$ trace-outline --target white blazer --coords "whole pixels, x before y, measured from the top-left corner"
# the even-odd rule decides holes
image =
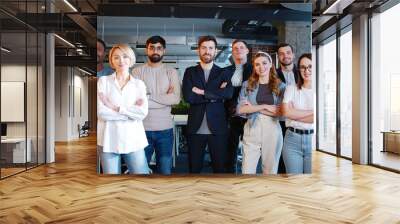
[[[97,100],[97,114],[99,119],[104,122],[98,128],[98,145],[103,146],[103,152],[109,152],[121,154],[125,154],[144,149],[148,144],[142,121],[148,113],[148,102],[146,92],[146,87],[144,82],[131,76],[127,84],[121,89],[116,79],[116,72],[111,75],[100,77],[97,84],[98,99]],[[103,93],[115,105],[120,107],[119,113],[105,106],[99,98],[99,93]],[[142,99],[144,103],[140,106],[136,106],[135,103],[138,99]]]

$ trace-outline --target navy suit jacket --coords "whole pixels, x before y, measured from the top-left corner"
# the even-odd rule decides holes
[[[281,68],[280,66],[277,70],[277,74],[279,79],[283,82],[286,83],[286,80],[283,73],[281,69]],[[295,82],[297,85],[299,78],[299,72],[296,66],[297,65],[294,65],[293,70],[292,70],[294,74]]]
[[[233,90],[230,78],[226,75],[222,74],[223,69],[214,64],[210,72],[207,83],[205,80],[204,72],[200,65],[190,67],[185,70],[182,87],[184,100],[190,104],[187,127],[187,134],[196,134],[201,125],[205,112],[206,114],[208,126],[212,134],[227,134],[227,122],[224,105],[224,100],[232,97]],[[194,87],[204,90],[204,95],[198,95],[191,90]],[[227,82],[227,86],[224,88],[219,88],[223,82]]]
[[[239,94],[242,86],[238,86],[240,87],[233,87],[233,93],[232,98],[225,101],[225,106],[228,116],[232,116],[236,114],[236,109],[238,101]],[[248,80],[252,72],[252,66],[249,62],[243,65],[243,78],[242,83]],[[231,79],[236,69],[236,67],[234,64],[224,68],[223,74],[228,76],[231,81]]]

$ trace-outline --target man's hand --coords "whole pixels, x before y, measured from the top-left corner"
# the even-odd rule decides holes
[[[143,104],[143,99],[138,99],[135,103],[136,106],[142,106]]]
[[[199,95],[204,95],[204,90],[200,89],[196,87],[193,87],[192,90],[193,92]]]
[[[220,86],[221,89],[225,88],[227,86],[227,82],[223,82]]]
[[[171,84],[171,87],[170,85],[167,91],[167,94],[171,94],[174,93],[174,88]]]

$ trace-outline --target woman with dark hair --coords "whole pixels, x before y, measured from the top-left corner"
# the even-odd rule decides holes
[[[280,116],[280,105],[285,88],[285,84],[279,80],[271,58],[269,54],[264,52],[258,52],[253,59],[253,71],[247,82],[244,82],[240,93],[238,106],[237,110],[239,114],[246,115],[248,119],[244,127],[243,142],[243,151],[242,174],[255,174],[260,156],[261,156],[263,174],[276,174],[282,149],[283,139],[278,117]]]
[[[312,88],[312,65],[311,54],[307,53],[300,56],[298,61],[299,73],[299,80],[296,86],[287,86],[282,106],[282,112],[286,119],[286,123],[287,129],[284,141],[283,156],[286,167],[287,173],[293,173],[297,174],[306,173],[311,173],[312,151],[312,140],[314,116],[314,94]]]

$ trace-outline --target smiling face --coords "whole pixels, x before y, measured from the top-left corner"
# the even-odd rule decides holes
[[[272,64],[268,57],[264,56],[260,56],[256,58],[255,57],[253,64],[255,72],[259,77],[261,77],[269,75],[270,70],[272,66]]]
[[[292,64],[293,64],[294,54],[290,46],[286,46],[284,47],[280,47],[278,50],[278,55],[279,63],[284,66],[288,66]]]
[[[165,54],[165,49],[161,43],[149,43],[146,49],[146,53],[150,61],[150,62],[154,63],[158,63],[159,62],[163,59],[163,55]]]
[[[212,62],[213,61],[216,54],[216,47],[214,41],[209,40],[211,41],[203,41],[199,47],[199,56],[202,63],[208,64]]]
[[[118,72],[120,72],[129,70],[130,65],[131,63],[131,59],[128,54],[122,51],[121,49],[117,48],[112,52],[111,59],[111,64],[114,69]]]
[[[235,61],[245,61],[249,52],[249,50],[243,42],[236,42],[232,47],[232,55]]]
[[[300,73],[304,81],[311,81],[312,79],[312,62],[309,58],[305,57],[300,60],[299,67]]]

